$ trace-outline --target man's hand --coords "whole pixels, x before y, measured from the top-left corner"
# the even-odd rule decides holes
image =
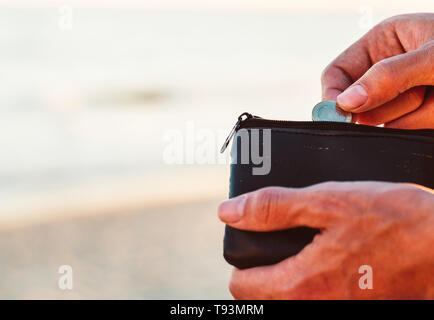
[[[418,128],[434,128],[434,72],[434,14],[424,13],[397,16],[386,20],[375,27],[333,61],[324,71],[322,77],[322,88],[323,100],[336,100],[338,105],[343,109],[358,114],[355,118],[359,123],[373,125],[383,124],[387,127],[411,129]]]
[[[222,221],[236,228],[257,231],[267,231],[283,229],[299,226],[307,226],[321,229],[321,233],[315,237],[313,242],[304,248],[299,254],[274,265],[241,270],[234,268],[230,285],[230,291],[236,299],[376,299],[401,299],[434,298],[434,191],[414,185],[378,182],[328,182],[300,189],[273,187],[266,188],[225,201],[219,206],[219,216]],[[358,273],[361,265],[369,265],[373,272],[373,289],[362,290],[359,286],[359,279],[364,275]]]

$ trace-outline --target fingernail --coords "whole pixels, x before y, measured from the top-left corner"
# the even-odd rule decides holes
[[[364,104],[367,100],[368,99],[368,95],[365,89],[360,85],[356,85],[352,87],[344,91],[344,92],[337,96],[337,104],[341,107],[346,110],[352,110],[357,108]]]
[[[221,220],[228,223],[232,223],[236,222],[240,220],[243,214],[246,200],[247,197],[244,195],[242,195],[225,201],[220,204],[218,211],[219,216]]]

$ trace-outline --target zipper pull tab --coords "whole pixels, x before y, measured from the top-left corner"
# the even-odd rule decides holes
[[[223,153],[226,149],[230,142],[233,137],[238,129],[242,121],[252,118],[254,117],[249,113],[245,112],[239,116],[237,121],[236,123],[230,132],[223,145],[220,150],[220,153]]]

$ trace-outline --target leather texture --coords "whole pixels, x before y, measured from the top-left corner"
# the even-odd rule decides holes
[[[280,127],[274,123],[271,129],[271,169],[268,175],[252,175],[253,164],[240,164],[240,159],[232,159],[230,179],[230,198],[268,186],[303,187],[326,181],[358,181],[367,180],[416,183],[434,189],[434,130],[423,130],[427,134],[419,135],[411,131],[377,128],[371,130],[365,126],[351,125],[343,129],[325,129],[319,125],[316,129],[314,123],[310,129],[298,129],[284,124]],[[224,256],[227,262],[241,269],[276,263],[301,251],[319,231],[308,227],[302,227],[272,232],[255,232],[240,230],[226,226],[224,241]],[[232,148],[233,157],[239,158],[241,143],[237,143],[239,136],[237,132]],[[252,128],[257,128],[259,123],[256,119],[250,128],[248,122],[243,126],[250,134]],[[268,125],[266,120],[259,128],[266,129]]]

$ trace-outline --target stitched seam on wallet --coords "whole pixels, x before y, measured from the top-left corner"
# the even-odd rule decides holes
[[[387,135],[365,135],[361,134],[361,135],[342,134],[338,134],[316,133],[306,132],[288,131],[279,129],[262,127],[251,127],[249,128],[243,128],[246,129],[269,129],[275,132],[290,134],[308,135],[315,136],[323,136],[344,137],[367,138],[388,138],[393,139],[404,140],[423,143],[426,144],[434,144],[434,142],[431,142],[423,141],[423,136],[421,140],[407,137],[395,137]]]

